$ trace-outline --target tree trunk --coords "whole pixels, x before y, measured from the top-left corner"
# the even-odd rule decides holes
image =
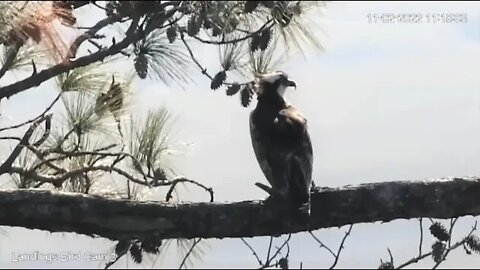
[[[285,234],[351,224],[423,217],[438,218],[447,218],[480,214],[480,178],[455,178],[430,181],[394,182],[373,183],[331,189],[315,187],[312,193],[312,212],[309,220],[284,209],[275,203],[273,207],[264,201],[247,201],[231,203],[185,203],[177,204],[157,202],[142,202],[107,198],[89,195],[55,192],[43,190],[10,190],[0,191],[0,225],[13,226],[57,232],[72,232],[94,236],[100,236],[114,240],[125,239],[147,239],[153,237],[164,239],[171,238],[208,238],[247,237]]]

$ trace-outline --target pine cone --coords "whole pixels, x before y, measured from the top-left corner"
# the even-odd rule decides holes
[[[115,84],[113,80],[111,87],[107,93],[108,101],[108,105],[111,112],[115,112],[121,109],[123,104],[123,90],[119,83]]]
[[[251,52],[255,52],[259,47],[261,41],[261,37],[260,33],[257,33],[252,36],[250,44],[250,50]]]
[[[201,23],[199,19],[194,15],[192,15],[189,20],[187,26],[187,34],[190,36],[196,36],[199,32],[201,25]]]
[[[115,252],[117,256],[121,256],[124,255],[129,248],[131,243],[130,240],[120,240],[117,244],[115,248]]]
[[[477,236],[473,235],[470,235],[466,240],[465,244],[473,251],[479,254],[480,254],[480,240]]]
[[[212,90],[216,90],[223,84],[226,79],[226,72],[224,71],[220,71],[222,72],[217,73],[213,79],[212,78],[211,87]]]
[[[159,254],[160,252],[160,250],[159,249],[162,243],[161,239],[158,244],[153,241],[147,240],[146,240],[142,242],[141,246],[142,250],[148,253],[153,254]]]
[[[248,84],[244,86],[244,87],[241,91],[241,103],[243,107],[248,107],[252,99],[253,95],[253,91],[250,84]]]
[[[443,259],[443,255],[445,250],[445,245],[443,242],[437,241],[432,246],[432,254],[433,260],[437,263],[438,263]]]
[[[240,89],[240,85],[238,83],[234,83],[228,87],[226,91],[227,96],[231,96],[236,94]]]
[[[148,61],[145,55],[146,54],[140,53],[135,59],[134,65],[135,69],[136,70],[138,75],[141,79],[145,79],[147,77],[148,69]]]
[[[289,269],[289,265],[288,258],[286,257],[282,258],[281,258],[278,263],[281,269]]]
[[[444,226],[438,222],[434,222],[430,227],[430,230],[431,234],[439,240],[442,241],[448,241],[450,238],[450,236],[448,232]]]
[[[271,32],[269,28],[265,28],[267,29],[263,29],[260,33],[258,43],[258,48],[263,51],[266,50],[270,42],[271,38]]]
[[[175,40],[177,35],[177,31],[175,26],[170,26],[166,31],[167,37],[170,43],[173,43]]]
[[[142,251],[138,243],[135,243],[131,245],[130,250],[130,254],[135,263],[139,264],[141,263],[143,258],[142,253]]]
[[[107,102],[108,98],[106,94],[104,93],[102,93],[97,97],[95,106],[94,111],[97,116],[102,116],[104,113],[107,107]]]

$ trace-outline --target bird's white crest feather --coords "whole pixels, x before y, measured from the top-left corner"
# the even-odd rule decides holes
[[[280,78],[283,74],[284,73],[278,72],[273,72],[275,73],[263,74],[261,75],[260,79],[269,83],[273,83]]]
[[[286,74],[280,71],[276,71],[276,72],[265,74],[258,76],[260,80],[264,81],[271,84],[280,79],[282,75],[283,76],[289,77]],[[284,95],[287,89],[287,86],[281,84],[277,90],[277,93],[282,97],[284,97]]]

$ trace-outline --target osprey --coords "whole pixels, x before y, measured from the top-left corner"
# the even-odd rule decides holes
[[[258,162],[265,176],[272,187],[271,196],[278,196],[289,201],[303,213],[310,214],[310,188],[312,180],[313,154],[311,141],[307,128],[307,121],[297,109],[286,102],[283,96],[288,86],[297,88],[295,82],[289,80],[287,74],[280,71],[272,74],[260,75],[257,81],[257,106],[250,114],[250,132],[254,151]]]

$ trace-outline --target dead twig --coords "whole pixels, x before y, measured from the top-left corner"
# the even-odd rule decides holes
[[[241,239],[244,244],[249,248],[253,255],[256,259],[260,266],[264,265],[263,264],[261,260],[255,251],[249,243],[242,237]]]
[[[191,254],[193,250],[198,244],[202,239],[201,237],[200,239],[196,239],[192,245],[192,246],[187,253],[183,259],[179,267],[179,269],[183,269],[181,268],[185,265],[186,261]]]
[[[330,269],[333,269],[336,265],[340,256],[341,252],[344,247],[344,244],[347,238],[350,235],[353,225],[352,223],[349,227],[348,231],[345,234],[341,242],[338,250],[335,256],[335,259],[333,263],[330,267]]]

